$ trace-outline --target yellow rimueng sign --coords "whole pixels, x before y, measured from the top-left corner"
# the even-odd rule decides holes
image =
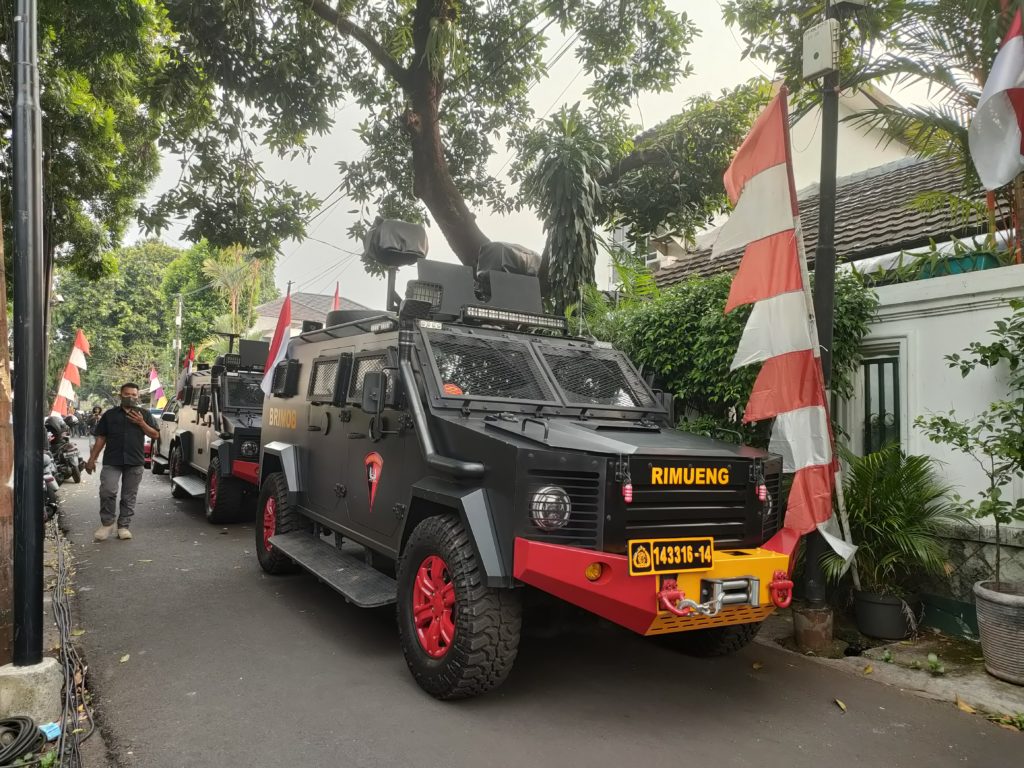
[[[730,476],[728,467],[715,468],[711,467],[651,467],[651,485],[728,485]]]

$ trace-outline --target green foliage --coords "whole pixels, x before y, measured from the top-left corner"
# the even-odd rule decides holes
[[[195,3],[165,0],[176,35],[156,92],[160,106],[191,105],[163,137],[164,146],[185,158],[184,181],[145,214],[148,225],[161,228],[174,216],[200,209],[186,236],[206,235],[217,246],[286,237],[302,227],[302,214],[312,202],[285,185],[272,185],[263,175],[255,150],[261,143],[280,154],[308,153],[311,139],[330,129],[334,112],[344,104],[358,104],[368,115],[356,131],[367,152],[358,160],[341,162],[338,192],[356,203],[361,218],[351,233],[359,236],[377,213],[416,220],[429,211],[462,262],[474,264],[483,236],[469,207],[506,211],[517,204],[487,163],[501,142],[521,150],[534,116],[528,100],[531,87],[547,75],[549,28],[560,30],[583,70],[594,79],[587,96],[606,113],[619,113],[643,91],[665,92],[689,71],[684,51],[697,32],[685,14],[671,12],[663,0],[499,0],[485,4],[438,0],[388,0],[372,3],[279,0],[221,3]],[[255,230],[243,224],[260,212],[276,226]],[[257,201],[270,198],[279,205],[262,209]]]
[[[750,365],[731,372],[730,367],[750,311],[744,306],[726,315],[724,309],[733,277],[727,273],[708,278],[695,278],[639,300],[627,301],[617,309],[593,314],[593,321],[587,320],[593,332],[624,350],[645,373],[654,374],[658,385],[678,398],[688,430],[763,446],[767,444],[769,423],[743,424],[743,412],[759,368]],[[877,298],[855,274],[843,272],[836,275],[836,299],[833,380],[833,390],[841,396],[849,396],[861,354],[861,345],[877,305]]]
[[[843,489],[852,538],[858,548],[855,556],[863,590],[899,595],[910,580],[922,574],[941,575],[948,559],[938,537],[951,525],[962,521],[964,517],[948,498],[952,487],[941,481],[934,459],[924,456],[908,456],[894,443],[862,458],[847,453],[844,458],[848,468],[844,476]],[[826,573],[833,581],[841,578],[846,569],[842,559],[833,554],[824,561]]]
[[[524,193],[535,199],[547,235],[543,255],[544,270],[541,275],[547,297],[557,313],[563,313],[568,306],[579,302],[582,288],[593,283],[598,246],[596,234],[601,194],[598,179],[607,169],[604,147],[591,132],[577,106],[562,111],[549,121],[551,140],[540,160],[524,180]]]
[[[171,379],[173,364],[170,351],[173,334],[173,314],[161,289],[159,275],[179,256],[180,250],[155,241],[150,241],[115,251],[116,271],[98,280],[84,278],[71,269],[58,272],[55,293],[63,299],[53,307],[47,383],[52,397],[67,361],[77,328],[82,328],[92,347],[87,370],[81,372],[82,384],[77,390],[81,400],[97,399],[104,400],[125,380],[146,381],[151,363],[156,363],[165,382]]]
[[[44,205],[44,229],[46,257],[95,278],[114,268],[106,252],[118,245],[142,195],[160,169],[156,141],[160,128],[160,116],[143,108],[146,87],[162,65],[162,40],[170,31],[160,5],[154,1],[82,0],[71,2],[44,0],[39,3],[39,27]],[[0,79],[4,108],[0,110],[0,177],[7,192],[0,199],[4,229],[5,254],[13,254],[11,195],[13,161],[12,146],[14,29],[10,4],[0,16],[0,66],[5,74]]]
[[[203,271],[204,263],[213,257],[216,252],[205,240],[184,251],[179,251],[177,256],[164,270],[160,288],[172,324],[178,295],[183,294],[183,317],[181,334],[183,354],[191,345],[200,345],[209,335],[211,322],[217,317],[229,314],[230,309],[227,298],[220,292],[210,287],[210,280]]]
[[[228,301],[230,314],[224,333],[241,334],[252,325],[255,318],[253,311],[260,297],[265,278],[269,276],[272,285],[274,260],[270,258],[253,258],[242,246],[234,245],[220,250],[216,256],[205,259],[203,263],[203,273],[209,280],[213,288],[221,293]]]
[[[976,499],[956,499],[964,511],[979,519],[993,518],[996,526],[997,553],[995,579],[1001,581],[1001,526],[1024,520],[1024,499],[1003,494],[1012,489],[1013,481],[1024,477],[1024,365],[1024,300],[1009,301],[1012,314],[1008,319],[998,321],[991,333],[995,340],[988,343],[974,342],[961,354],[947,355],[947,360],[951,368],[958,369],[965,378],[980,367],[1005,371],[1008,378],[1008,395],[991,403],[985,411],[973,418],[958,418],[955,412],[918,418],[915,423],[932,441],[949,446],[969,457],[978,464],[988,480],[988,487],[979,492]]]

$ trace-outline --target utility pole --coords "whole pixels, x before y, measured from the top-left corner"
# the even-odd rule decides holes
[[[17,448],[14,465],[14,552],[13,556],[14,612],[13,665],[32,666],[42,662],[43,585],[42,581],[43,539],[42,466],[43,432],[40,422],[43,415],[45,382],[44,308],[47,288],[44,283],[42,203],[41,120],[39,101],[37,30],[37,9],[35,0],[17,0],[14,19],[15,41],[13,145],[14,161],[14,388],[16,393],[13,410],[14,437]]]
[[[836,252],[834,243],[835,223],[838,131],[839,74],[837,64],[824,75],[822,89],[822,135],[819,198],[818,236],[815,252],[814,275],[814,305],[826,393],[830,392],[833,341]],[[821,534],[816,531],[807,536],[805,555],[805,598],[809,608],[820,609],[826,605],[826,583],[821,561],[828,548]],[[825,13],[826,23],[837,18],[836,9],[832,0],[827,0]],[[838,60],[839,46],[836,41],[836,57]],[[832,412],[828,401],[825,406]]]
[[[174,344],[175,358],[175,369],[176,375],[181,366],[181,353],[182,343],[181,338],[183,322],[183,294],[179,293],[177,300],[177,309],[175,321],[176,331]]]

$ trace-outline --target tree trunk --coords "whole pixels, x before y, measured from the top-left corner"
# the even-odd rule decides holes
[[[462,194],[457,188],[449,170],[441,135],[439,108],[444,83],[430,69],[427,49],[431,20],[447,17],[450,13],[447,0],[418,0],[414,14],[413,27],[415,62],[407,80],[406,92],[412,104],[405,116],[405,128],[410,138],[413,156],[414,193],[425,205],[457,257],[463,264],[476,268],[480,248],[489,241],[477,224],[475,215],[470,211]]]
[[[0,666],[11,663],[13,650],[13,493],[13,457],[12,399],[8,337],[6,274],[4,266],[3,242],[0,238]]]

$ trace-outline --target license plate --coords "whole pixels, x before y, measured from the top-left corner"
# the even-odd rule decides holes
[[[629,567],[631,575],[671,574],[683,571],[695,571],[708,570],[713,567],[714,552],[713,539],[708,537],[698,538],[632,540],[629,543]]]

